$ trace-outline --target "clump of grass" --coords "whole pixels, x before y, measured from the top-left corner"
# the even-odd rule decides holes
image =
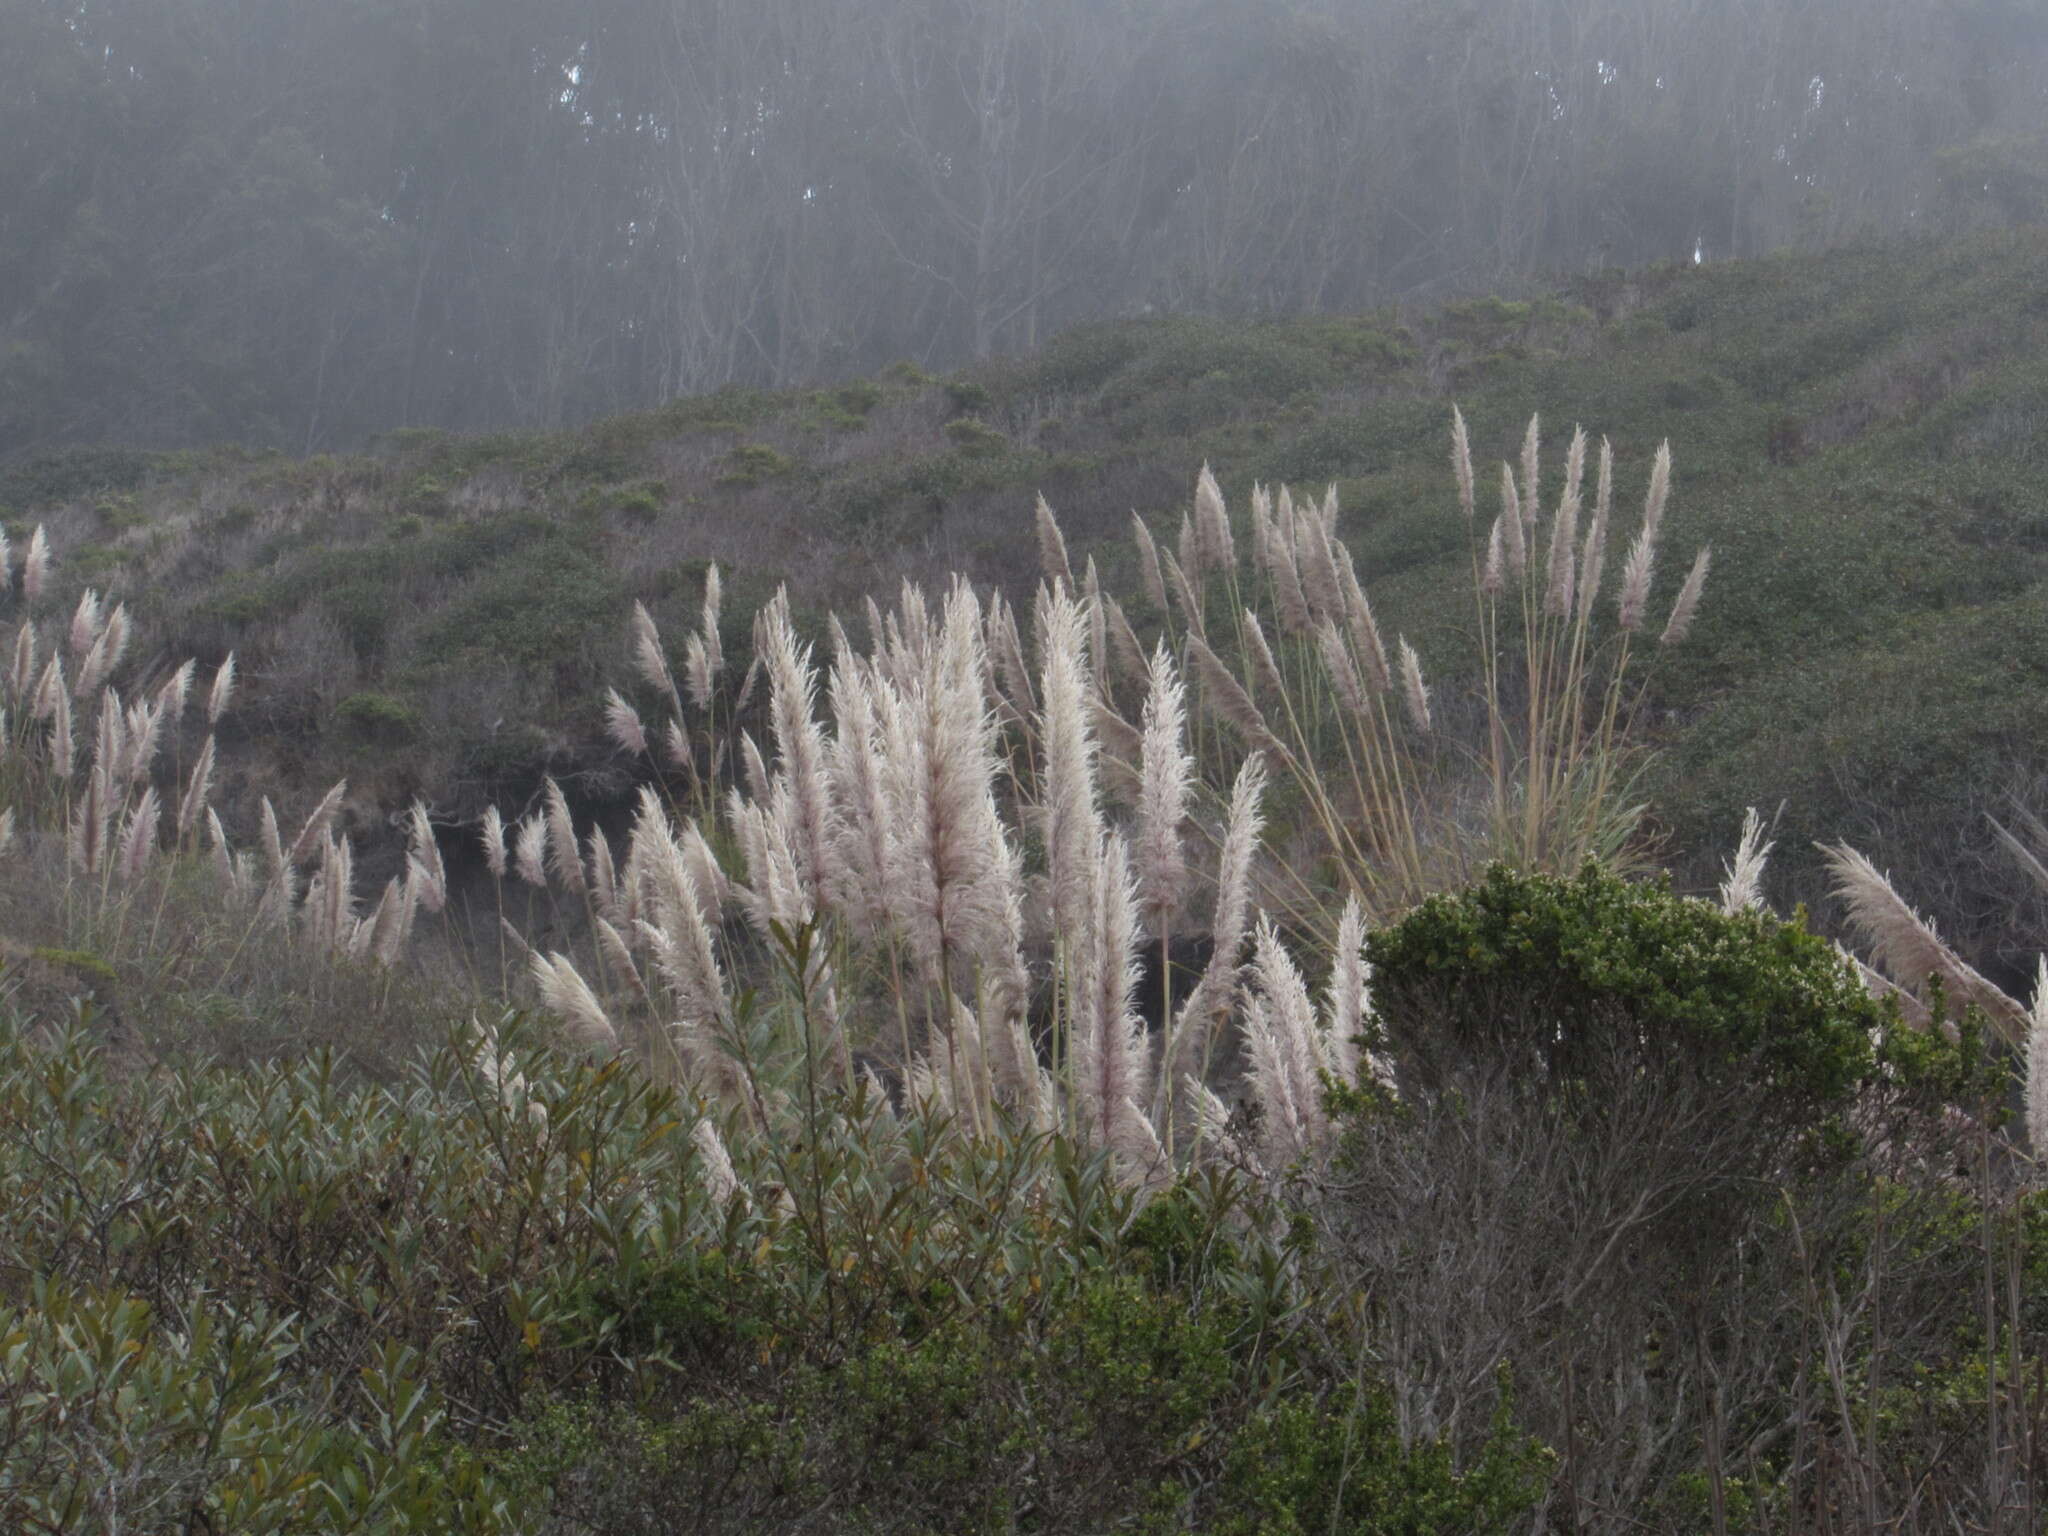
[[[612,740],[681,795],[643,791],[622,843],[577,821],[557,783],[510,829],[493,813],[482,830],[501,915],[546,903],[554,935],[539,943],[507,923],[499,974],[522,973],[578,1046],[607,1055],[629,1044],[764,1135],[796,1106],[880,1072],[971,1135],[1010,1117],[1109,1149],[1124,1178],[1156,1184],[1193,1156],[1278,1168],[1327,1145],[1319,1083],[1361,1071],[1354,1040],[1371,1007],[1357,958],[1365,923],[1501,854],[1538,869],[1624,855],[1636,812],[1623,796],[1631,647],[1643,625],[1669,471],[1662,455],[1621,585],[1618,640],[1602,641],[1591,618],[1604,567],[1612,474],[1608,457],[1581,537],[1585,438],[1574,437],[1554,514],[1541,516],[1540,439],[1532,421],[1519,472],[1503,466],[1504,510],[1472,557],[1481,682],[1476,709],[1431,687],[1410,641],[1385,642],[1336,525],[1337,504],[1256,492],[1242,529],[1206,468],[1171,548],[1140,529],[1141,575],[1165,626],[1148,653],[1091,560],[1077,576],[1050,507],[1038,507],[1045,578],[1025,627],[1005,601],[957,582],[939,602],[908,586],[891,612],[870,603],[863,646],[834,618],[823,665],[780,594],[756,617],[752,663],[736,681],[725,668],[716,567],[678,676],[651,616],[635,609],[632,655],[660,725],[614,688],[605,705]],[[137,706],[106,689],[87,748],[75,747],[70,710],[102,688],[126,646],[126,613],[87,593],[69,627],[74,685],[57,659],[33,678],[37,630],[24,623],[15,716],[34,723],[21,760],[41,776],[18,834],[38,852],[61,835],[67,920],[101,953],[122,953],[124,925],[160,932],[137,908],[141,877],[164,854],[254,941],[278,938],[345,971],[398,967],[421,920],[449,897],[434,826],[416,804],[400,871],[364,901],[337,783],[290,839],[265,798],[259,849],[234,851],[209,803],[216,723],[232,692],[231,658],[212,692],[206,741],[183,780],[158,772],[195,685],[188,665]],[[1289,788],[1290,833],[1319,832],[1342,877],[1324,891],[1260,852],[1270,773]],[[1146,1028],[1139,992],[1148,941],[1169,956],[1178,937],[1205,941],[1207,960],[1177,996],[1171,965],[1157,964],[1157,1038]],[[1333,958],[1327,1004],[1318,1010],[1282,936],[1307,926]],[[1243,1069],[1254,1118],[1234,1125],[1215,1090],[1221,1074]],[[1469,524],[1474,479],[1458,417],[1454,469]],[[1699,597],[1700,565],[1664,628],[1675,643]],[[1208,711],[1190,721],[1185,678],[1192,672]],[[1470,751],[1448,727],[1476,720]]]
[[[1588,504],[1586,435],[1573,433],[1553,505],[1546,512],[1538,421],[1531,419],[1518,466],[1501,465],[1501,511],[1488,523],[1478,517],[1476,479],[1462,414],[1453,414],[1453,470],[1470,541],[1474,695],[1437,698],[1416,647],[1404,635],[1386,640],[1338,527],[1334,488],[1319,501],[1253,488],[1244,561],[1217,485],[1206,473],[1175,545],[1164,551],[1140,522],[1137,554],[1151,600],[1198,680],[1209,717],[1279,766],[1300,805],[1297,832],[1312,838],[1317,854],[1307,861],[1384,920],[1427,894],[1463,883],[1495,860],[1533,871],[1569,872],[1589,858],[1622,868],[1642,862],[1635,714],[1649,655],[1683,640],[1702,597],[1708,558],[1700,552],[1653,645],[1644,636],[1671,476],[1668,447],[1660,450],[1615,597],[1606,604],[1613,503],[1613,456],[1602,443]],[[1304,919],[1335,905],[1304,878],[1284,898]]]
[[[446,981],[421,972],[394,989],[392,973],[408,955],[420,915],[446,904],[447,876],[424,805],[414,804],[402,868],[367,903],[358,891],[353,840],[337,826],[348,788],[337,782],[288,838],[271,799],[260,799],[260,848],[232,849],[214,800],[220,760],[219,729],[236,704],[238,666],[230,651],[203,682],[193,659],[130,681],[133,630],[126,608],[86,588],[64,622],[42,611],[52,572],[48,541],[39,527],[18,566],[0,540],[0,583],[17,608],[8,664],[0,674],[0,854],[9,866],[6,940],[92,953],[108,973],[99,1001],[125,1005],[131,1026],[145,1020],[156,1040],[236,1053],[299,1045],[324,1033],[307,1015],[352,1016],[359,1037],[364,1016],[413,1021],[444,1003]],[[358,695],[342,713],[365,730],[388,724],[387,700]],[[258,997],[273,1007],[267,1043],[262,1022],[248,1019]],[[206,1028],[231,1014],[238,1023],[218,1036]]]
[[[633,641],[641,678],[670,717],[656,729],[616,690],[606,704],[612,740],[631,755],[681,771],[686,812],[645,791],[623,850],[576,829],[558,790],[513,835],[525,879],[582,916],[588,947],[527,956],[540,996],[584,1044],[608,1050],[625,1039],[763,1126],[789,1092],[850,1084],[857,1060],[887,1064],[913,1099],[978,1132],[1011,1115],[1110,1148],[1126,1178],[1156,1182],[1192,1153],[1275,1167],[1318,1153],[1328,1139],[1319,1083],[1355,1080],[1369,1000],[1357,957],[1366,923],[1499,858],[1538,871],[1625,860],[1641,809],[1626,797],[1634,672],[1669,484],[1669,454],[1659,454],[1608,638],[1593,617],[1606,567],[1613,463],[1604,451],[1590,507],[1585,506],[1586,437],[1574,435],[1554,513],[1543,516],[1539,434],[1532,420],[1519,470],[1503,467],[1504,508],[1472,556],[1479,681],[1476,705],[1433,696],[1412,643],[1386,644],[1336,525],[1336,504],[1254,494],[1249,529],[1234,528],[1219,485],[1205,468],[1175,546],[1161,550],[1140,523],[1140,571],[1168,625],[1149,655],[1091,561],[1077,578],[1056,518],[1041,499],[1036,516],[1044,573],[1026,637],[1008,604],[957,582],[939,604],[909,586],[889,613],[870,603],[864,647],[834,618],[825,677],[780,596],[756,618],[754,665],[734,696],[715,685],[716,573],[707,584],[705,621],[686,647],[687,706],[651,617],[636,609]],[[1262,883],[1281,905],[1269,916],[1254,891],[1269,763],[1286,776],[1295,817],[1340,861],[1334,896],[1271,864]],[[1161,963],[1156,1041],[1139,1020],[1145,942],[1166,956],[1177,934],[1206,936],[1211,956],[1181,997]],[[1317,1010],[1272,916],[1317,930],[1334,961],[1327,1007]],[[1243,1064],[1257,1119],[1234,1129],[1212,1084],[1226,1063]],[[1663,643],[1678,642],[1701,595],[1702,561],[1672,607]],[[1209,714],[1207,742],[1190,736],[1183,668],[1198,679]],[[1477,529],[1462,416],[1453,422],[1460,504]],[[757,670],[765,687],[764,734],[736,728]],[[1446,741],[1445,716],[1476,722],[1472,742]],[[1233,757],[1214,730],[1220,719],[1249,750]],[[1276,647],[1254,603],[1274,613]]]

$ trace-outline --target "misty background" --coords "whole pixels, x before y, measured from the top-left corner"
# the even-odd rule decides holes
[[[936,370],[1037,345],[1076,321],[1158,310],[1265,315],[1419,304],[1608,266],[1749,256],[1864,237],[2040,221],[2048,210],[2048,16],[2034,0],[562,0],[0,0],[0,453],[90,440],[160,447],[226,439],[305,452],[353,445],[394,426],[551,427],[728,384],[775,386],[866,373],[903,358]]]

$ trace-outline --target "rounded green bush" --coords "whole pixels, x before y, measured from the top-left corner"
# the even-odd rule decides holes
[[[1527,874],[1496,865],[1472,889],[1432,898],[1369,941],[1377,1005],[1397,1056],[1428,1079],[1441,1080],[1459,1064],[1487,1058],[1524,1059],[1561,1086],[1587,1077],[1619,1055],[1648,1066],[1712,1077],[1742,1073],[1756,1098],[1824,1114],[1871,1077],[1891,1010],[1872,999],[1836,952],[1802,925],[1751,912],[1732,915],[1658,885],[1634,885],[1591,865],[1572,878]]]

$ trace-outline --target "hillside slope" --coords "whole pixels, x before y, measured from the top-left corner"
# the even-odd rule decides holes
[[[404,433],[346,459],[81,451],[0,464],[9,536],[45,522],[59,557],[60,601],[88,583],[123,598],[164,657],[240,655],[248,682],[223,799],[246,812],[261,792],[301,802],[346,773],[359,834],[418,792],[451,821],[524,802],[547,771],[593,803],[623,794],[632,769],[601,740],[602,687],[624,678],[624,615],[639,597],[672,634],[690,627],[707,560],[726,569],[728,654],[744,659],[752,609],[782,581],[812,618],[910,578],[933,585],[954,569],[1022,593],[1037,578],[1031,498],[1046,494],[1079,557],[1096,553],[1114,590],[1136,590],[1126,532],[1132,508],[1170,531],[1206,458],[1235,504],[1255,481],[1339,486],[1341,526],[1385,620],[1448,667],[1468,546],[1446,465],[1448,407],[1463,405],[1482,461],[1510,455],[1532,410],[1559,444],[1574,422],[1611,439],[1631,497],[1661,436],[1674,446],[1674,546],[1712,543],[1715,572],[1694,638],[1663,660],[1644,705],[1665,749],[1650,787],[1681,882],[1709,878],[1746,804],[1778,815],[1781,905],[1820,889],[1799,853],[1813,838],[1851,837],[1989,965],[2030,966],[2044,917],[1984,820],[2010,796],[2048,798],[2037,744],[2048,737],[2048,488],[2048,231],[2023,231],[1950,243],[1872,246],[1819,257],[1599,274],[1531,304],[1483,300],[1429,313],[1256,323],[1159,316],[1071,332],[1038,353],[935,381],[907,364],[826,392],[722,392],[561,436]],[[1666,566],[1660,602],[1683,573]]]

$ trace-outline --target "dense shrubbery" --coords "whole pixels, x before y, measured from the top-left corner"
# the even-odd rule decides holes
[[[1516,1411],[1561,1457],[1547,1509],[1570,1528],[1770,1531],[1799,1527],[1827,1508],[1850,1529],[2022,1529],[2041,1487],[2034,1437],[2048,1410],[2033,1382],[2044,1340],[2024,1298],[2048,1254],[2034,1234],[2037,1200],[1994,1168],[2009,1152],[1994,1128],[2005,1076],[1974,1013],[1952,1031],[1908,1026],[1895,1000],[1873,1001],[1849,961],[1793,923],[1680,897],[1590,868],[1571,878],[1493,870],[1472,890],[1435,897],[1371,939],[1379,1022],[1398,1097],[1354,1093],[1328,1212],[1349,1285],[1375,1297],[1390,1389],[1404,1432],[1469,1443],[1502,1407],[1492,1374],[1502,1359],[1516,1364]]]
[[[1572,878],[1492,874],[1376,936],[1386,1083],[1335,1092],[1342,1147],[1330,1174],[1266,1180],[1212,1164],[1142,1192],[1100,1151],[1005,1121],[973,1136],[941,1113],[892,1110],[865,1080],[844,1095],[795,1097],[754,1134],[626,1058],[575,1064],[516,1022],[423,1048],[400,1079],[377,1087],[324,1054],[292,1065],[139,1071],[59,1027],[0,1031],[0,1524],[50,1530],[611,1532],[1104,1530],[1438,1534],[1551,1527],[1772,1532],[1829,1507],[1851,1527],[2016,1529],[2040,1476],[2034,1449],[2048,1414],[2036,1388],[2048,1235],[2039,1196],[2012,1189],[1990,1126],[1998,1087],[1974,1019],[1955,1035],[1901,1028],[1801,929],[1587,872]],[[1699,954],[1725,993],[1684,985]]]
[[[1504,1417],[1467,1462],[1427,1438],[1404,1448],[1350,1308],[1330,1306],[1319,1249],[1227,1175],[1203,1176],[1146,1204],[1070,1143],[1017,1131],[969,1141],[855,1098],[830,1105],[792,1138],[738,1146],[729,1168],[695,1106],[624,1062],[568,1068],[473,1039],[424,1054],[412,1078],[387,1090],[346,1084],[331,1062],[114,1081],[78,1034],[38,1047],[9,1022],[0,1033],[0,1521],[10,1529],[275,1531],[1096,1530],[1111,1528],[1411,1532],[1498,1528],[1538,1496],[1548,1458]]]

